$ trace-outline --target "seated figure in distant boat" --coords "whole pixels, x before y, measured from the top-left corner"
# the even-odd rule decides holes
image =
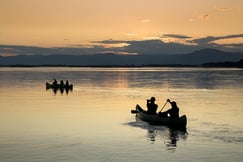
[[[65,85],[67,89],[69,86],[69,82],[70,81],[66,80],[66,84]]]
[[[158,105],[156,104],[155,103],[155,97],[151,97],[150,101],[148,98],[147,103],[147,113],[150,114],[156,114],[157,109]]]
[[[174,119],[179,118],[179,108],[177,106],[176,102],[174,101],[171,102],[168,98],[167,101],[168,102],[171,104],[171,108],[168,110],[159,114],[159,116],[164,117],[168,117],[169,115],[169,118]]]
[[[57,80],[54,78],[53,77],[54,80],[52,84],[55,86],[57,85]]]
[[[65,85],[62,79],[60,82],[60,88],[66,87],[65,86]]]

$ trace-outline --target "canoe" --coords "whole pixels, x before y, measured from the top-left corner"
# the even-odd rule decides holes
[[[66,84],[62,85],[59,84],[55,85],[51,84],[47,82],[46,83],[46,89],[68,89],[72,90],[73,89],[73,85],[71,84],[68,86],[64,85]]]
[[[162,125],[167,126],[172,128],[181,129],[185,129],[187,124],[187,119],[186,115],[182,115],[181,117],[174,119],[169,118],[165,117],[162,117],[157,114],[152,114],[154,115],[149,114],[142,108],[138,105],[136,105],[136,111],[132,110],[132,113],[136,113],[136,116],[140,119],[154,125]]]

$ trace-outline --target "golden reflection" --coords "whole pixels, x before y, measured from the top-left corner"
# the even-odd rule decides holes
[[[129,87],[128,80],[128,72],[126,71],[122,71],[124,70],[120,71],[119,70],[115,72],[109,72],[109,74],[105,75],[103,79],[102,84],[105,87],[111,87],[120,88],[122,89],[127,88]]]
[[[117,72],[119,73],[118,77],[118,81],[117,86],[119,88],[128,88],[128,73],[125,71],[121,72]]]

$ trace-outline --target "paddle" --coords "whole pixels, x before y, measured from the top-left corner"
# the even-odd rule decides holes
[[[169,101],[167,100],[166,102],[158,113],[160,113],[164,108]]]
[[[158,113],[161,112],[169,101],[167,100],[166,102]],[[131,110],[131,113],[134,114],[138,113],[138,111],[136,110]]]
[[[134,114],[138,113],[138,111],[136,110],[131,110],[131,113]]]

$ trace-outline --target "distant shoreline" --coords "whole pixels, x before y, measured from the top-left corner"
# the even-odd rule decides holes
[[[70,67],[70,68],[74,67],[78,67],[83,68],[81,67],[100,68],[136,68],[153,67],[171,67],[186,68],[190,67],[191,68],[196,67],[211,68],[209,67],[218,68],[242,68],[242,66],[240,64],[236,63],[204,63],[206,64],[198,65],[192,65],[174,64],[157,64],[139,65],[0,65],[0,69],[2,67],[18,67],[27,68],[44,67]]]

